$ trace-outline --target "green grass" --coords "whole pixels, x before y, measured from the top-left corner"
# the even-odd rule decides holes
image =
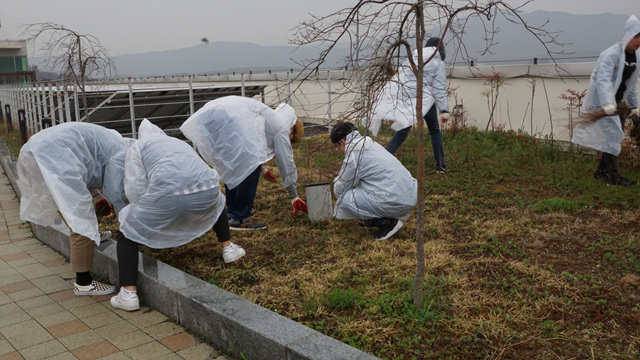
[[[571,359],[640,359],[640,243],[637,229],[640,222],[640,187],[611,187],[592,177],[598,161],[591,152],[563,151],[555,144],[512,131],[479,131],[470,127],[454,135],[444,134],[445,155],[451,172],[435,174],[429,136],[425,136],[423,188],[425,217],[424,230],[426,269],[423,308],[416,308],[412,302],[415,255],[416,215],[412,215],[400,232],[384,243],[371,240],[372,231],[357,228],[357,221],[331,221],[313,222],[303,216],[294,217],[281,183],[260,182],[255,207],[257,221],[268,223],[267,230],[232,235],[232,240],[247,249],[247,256],[234,264],[224,265],[214,234],[210,233],[180,248],[142,251],[191,274],[364,351],[386,359]],[[304,184],[332,180],[339,170],[342,158],[324,136],[305,139],[294,146],[300,196],[304,199]],[[417,170],[416,135],[412,133],[396,154],[415,177]],[[622,175],[631,179],[640,179],[640,170],[621,160]],[[394,133],[384,126],[376,140],[385,146]],[[101,225],[104,229],[117,230],[117,220],[108,217]],[[267,165],[280,180],[274,162]]]

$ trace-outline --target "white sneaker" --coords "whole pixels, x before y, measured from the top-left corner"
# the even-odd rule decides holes
[[[139,297],[135,293],[130,295],[129,299],[124,299],[124,287],[121,287],[119,293],[115,296],[111,297],[110,302],[112,307],[128,311],[135,311],[140,308],[139,301]]]
[[[107,240],[112,238],[112,232],[110,231],[99,231],[100,236],[100,240],[103,241]]]
[[[243,257],[246,253],[244,249],[238,245],[231,243],[231,245],[222,249],[224,263],[230,263],[235,261]]]

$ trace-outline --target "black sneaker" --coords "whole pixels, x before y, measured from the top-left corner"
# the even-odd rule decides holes
[[[442,166],[440,166],[436,167],[436,173],[443,173],[450,170],[450,168],[448,166],[444,165]]]
[[[389,221],[384,224],[380,226],[378,232],[374,235],[374,239],[380,241],[385,240],[389,238],[393,235],[398,232],[403,225],[402,221],[395,219],[389,219]]]
[[[630,180],[621,176],[616,176],[618,177],[613,177],[608,183],[609,185],[630,186],[635,186],[640,184],[638,181],[636,181]]]
[[[231,219],[230,222],[230,230],[240,231],[251,230],[265,229],[266,225],[261,223],[255,222],[254,222],[252,218],[250,218],[243,221],[241,221],[237,219]]]

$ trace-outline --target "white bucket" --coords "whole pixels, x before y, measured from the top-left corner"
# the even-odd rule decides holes
[[[306,195],[309,219],[313,221],[323,220],[327,220],[331,219],[333,214],[330,182],[319,182],[319,183],[306,184]]]

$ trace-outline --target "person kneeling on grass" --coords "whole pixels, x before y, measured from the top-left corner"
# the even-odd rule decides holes
[[[362,137],[352,123],[346,122],[335,126],[330,135],[330,139],[340,153],[345,155],[340,172],[334,181],[334,192],[337,197],[334,214],[337,219],[361,219],[360,227],[377,227],[379,231],[373,236],[377,240],[385,240],[399,231],[417,202],[417,182],[398,159],[369,137]]]
[[[220,179],[218,173],[207,165],[186,142],[167,136],[162,130],[145,119],[141,122],[138,142],[127,150],[125,161],[125,171],[124,188],[130,203],[119,212],[120,229],[116,235],[119,272],[120,292],[111,298],[111,306],[131,312],[140,308],[137,293],[138,263],[138,248],[140,244],[156,249],[177,247],[188,243],[204,234],[212,228],[223,248],[222,255],[225,263],[236,261],[245,255],[245,250],[230,241],[229,223],[225,210],[225,198],[220,189]]]

